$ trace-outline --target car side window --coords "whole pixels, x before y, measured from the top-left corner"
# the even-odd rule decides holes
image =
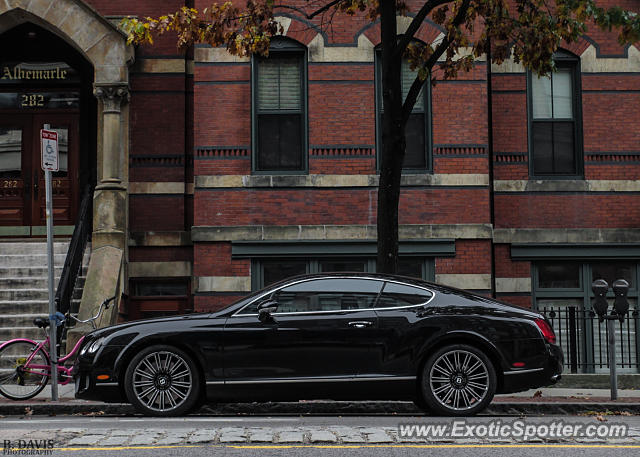
[[[329,278],[301,282],[281,289],[271,297],[278,302],[278,308],[274,314],[283,313],[311,312],[320,311],[337,311],[373,308],[376,299],[382,287],[382,281],[363,279],[338,278]],[[244,309],[240,314],[257,314],[257,302]]]
[[[389,308],[410,306],[422,304],[428,302],[433,295],[433,293],[424,289],[403,284],[387,282],[377,303],[375,308]]]

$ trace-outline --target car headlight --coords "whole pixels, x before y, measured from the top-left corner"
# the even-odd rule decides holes
[[[102,337],[84,346],[80,352],[81,357],[82,356],[87,355],[92,355],[96,353],[102,345],[105,339],[106,338]]]

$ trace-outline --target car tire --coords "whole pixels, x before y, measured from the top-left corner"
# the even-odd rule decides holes
[[[474,415],[486,408],[493,398],[497,385],[496,373],[493,365],[485,353],[471,346],[463,344],[443,346],[428,358],[422,371],[420,385],[424,401],[432,413],[447,416],[463,416]]]
[[[198,368],[192,358],[182,350],[169,345],[154,345],[143,350],[134,356],[127,367],[124,379],[124,388],[128,399],[136,409],[144,415],[155,416],[177,416],[187,414],[195,407],[200,397],[201,385],[201,378]]]

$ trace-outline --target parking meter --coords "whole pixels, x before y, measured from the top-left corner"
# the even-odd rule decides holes
[[[619,279],[614,282],[612,287],[614,292],[615,297],[614,306],[614,311],[618,316],[621,323],[624,322],[624,319],[629,309],[629,303],[627,297],[628,292],[629,288],[629,283],[623,279]]]
[[[592,290],[595,296],[593,301],[592,306],[599,318],[600,322],[603,321],[607,311],[608,305],[606,298],[606,296],[609,286],[606,280],[602,279],[598,279],[592,282]]]

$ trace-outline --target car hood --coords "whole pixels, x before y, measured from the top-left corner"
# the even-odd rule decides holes
[[[212,313],[193,313],[182,315],[143,319],[135,320],[106,327],[95,330],[86,335],[86,338],[94,340],[98,338],[110,335],[121,330],[126,330],[139,325],[158,324],[166,324],[166,323],[202,318],[209,316]]]

